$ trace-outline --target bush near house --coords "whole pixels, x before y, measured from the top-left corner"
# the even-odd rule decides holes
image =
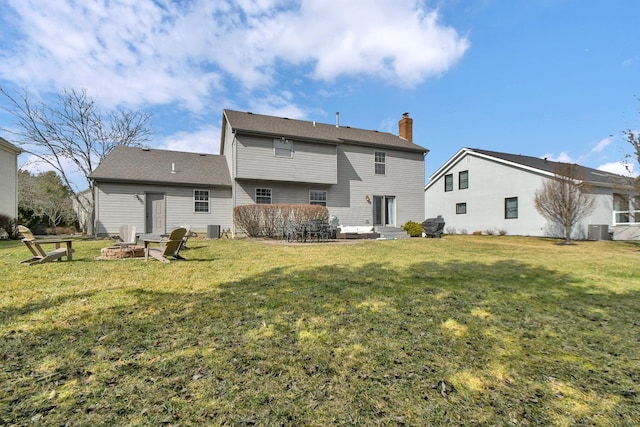
[[[328,222],[329,216],[328,210],[325,206],[313,205],[289,204],[253,204],[234,207],[234,221],[237,227],[244,231],[248,237],[275,237],[281,234],[283,227],[288,220],[293,222],[300,223],[307,221],[320,220]]]
[[[17,220],[6,215],[0,215],[0,230],[4,230],[7,234],[9,238],[15,238],[16,236],[15,232],[17,224]]]
[[[402,228],[412,237],[419,237],[422,235],[423,229],[422,225],[419,223],[412,221],[408,221],[408,222],[404,224]]]

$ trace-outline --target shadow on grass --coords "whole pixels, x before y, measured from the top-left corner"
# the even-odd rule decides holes
[[[640,369],[634,363],[639,345],[628,338],[640,334],[636,316],[639,293],[616,294],[588,288],[571,276],[513,261],[490,263],[463,262],[414,264],[402,270],[375,263],[354,269],[331,265],[321,268],[275,268],[262,274],[207,289],[162,290],[143,282],[104,294],[86,294],[76,310],[32,326],[28,316],[75,299],[77,294],[34,303],[1,313],[3,321],[31,326],[15,328],[2,338],[1,358],[3,365],[0,421],[7,424],[40,421],[47,424],[173,424],[286,425],[369,424],[419,425],[529,424],[540,425],[632,422],[637,414]],[[216,274],[203,266],[202,274]]]

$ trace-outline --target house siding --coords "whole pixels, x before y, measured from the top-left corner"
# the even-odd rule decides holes
[[[443,216],[446,224],[445,231],[452,233],[463,233],[484,232],[490,230],[495,232],[503,231],[511,235],[540,236],[562,236],[565,232],[539,214],[534,205],[535,192],[541,189],[544,182],[550,178],[546,175],[522,168],[508,165],[482,157],[466,154],[453,164],[425,189],[425,212],[427,217]],[[574,228],[573,238],[587,238],[588,224],[611,224],[612,199],[613,189],[596,187],[590,190],[596,199],[594,211]],[[518,197],[518,219],[505,219],[505,198]],[[468,189],[459,189],[459,175],[460,171],[468,171]],[[445,192],[444,181],[447,174],[453,174],[453,191]],[[466,203],[467,214],[457,214],[455,206],[459,203]]]
[[[272,192],[272,204],[309,204],[309,190],[327,191],[327,205],[330,215],[336,215],[342,225],[373,225],[373,205],[366,200],[367,195],[371,201],[374,195],[394,196],[396,201],[396,224],[399,226],[410,220],[421,222],[424,216],[423,189],[421,178],[424,174],[423,154],[371,148],[344,144],[338,147],[337,153],[339,174],[337,184],[331,185],[255,180],[238,180],[236,187],[236,205],[255,204],[255,188],[270,188]],[[386,151],[386,175],[376,175],[374,168],[374,151]]]
[[[337,172],[336,149],[335,145],[329,144],[311,143],[292,140],[294,153],[292,158],[277,157],[274,153],[274,138],[269,138],[241,135],[236,135],[236,154],[239,160],[236,165],[235,177],[241,179],[258,179],[274,181],[304,182],[322,184],[337,184]]]
[[[149,193],[163,193],[165,197],[165,216],[166,232],[186,224],[190,225],[192,230],[199,233],[206,233],[208,225],[220,225],[222,229],[232,228],[232,215],[231,190],[226,188],[186,187],[143,185],[106,183],[100,183],[96,188],[96,212],[100,213],[97,219],[96,233],[100,235],[117,234],[120,226],[126,224],[134,225],[140,233],[144,233],[146,224],[144,194]],[[210,213],[194,213],[193,191],[197,190],[210,190]],[[139,200],[136,195],[140,196]]]
[[[17,190],[18,186],[17,179],[17,158],[20,150],[11,144],[3,142],[3,140],[0,140],[0,215],[6,215],[12,218],[17,218],[18,212],[17,208],[18,204],[18,195]]]

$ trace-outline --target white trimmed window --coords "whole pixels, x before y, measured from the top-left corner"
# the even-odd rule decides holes
[[[312,205],[318,205],[325,206],[326,208],[327,202],[327,193],[326,191],[322,191],[310,190],[309,195],[309,203]]]
[[[272,190],[269,188],[256,188],[255,193],[255,198],[256,204],[271,204],[272,202]]]
[[[459,173],[459,189],[468,189],[469,183],[469,175],[468,171],[462,171],[460,172]]]
[[[274,155],[278,157],[293,158],[293,142],[284,138],[280,139],[274,139]]]
[[[518,217],[518,198],[516,197],[512,197],[510,198],[505,198],[505,219],[517,219]]]
[[[377,175],[385,175],[386,173],[386,153],[384,152],[377,151],[374,153],[375,173]]]
[[[210,197],[209,190],[194,190],[194,212],[199,213],[210,213]]]
[[[445,182],[445,187],[444,191],[447,192],[453,191],[453,174],[447,174],[446,176],[445,174],[445,179],[444,184]]]

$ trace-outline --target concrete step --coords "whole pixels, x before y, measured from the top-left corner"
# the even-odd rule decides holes
[[[380,234],[380,239],[399,239],[410,238],[410,236],[406,233],[404,229],[397,227],[391,227],[388,226],[384,227],[376,227],[376,231]]]

